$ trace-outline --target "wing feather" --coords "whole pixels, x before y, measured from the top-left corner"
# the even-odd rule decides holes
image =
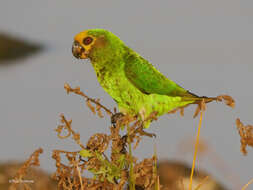
[[[155,69],[153,65],[151,64],[146,60],[137,54],[135,53],[130,53],[125,59],[125,64],[124,68],[125,74],[129,81],[137,88],[142,92],[146,94],[156,94],[172,96],[194,97],[199,97],[195,95],[194,95],[178,85],[173,81],[167,78],[156,69]]]

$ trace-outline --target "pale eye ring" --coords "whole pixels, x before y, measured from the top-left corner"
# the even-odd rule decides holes
[[[92,37],[87,37],[83,39],[83,43],[84,45],[88,45],[92,43],[93,39]]]

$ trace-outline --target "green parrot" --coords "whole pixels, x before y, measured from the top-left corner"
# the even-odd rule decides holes
[[[162,74],[151,64],[137,53],[133,50],[125,45],[124,42],[111,32],[103,29],[89,29],[80,33],[75,36],[72,48],[72,52],[75,57],[79,59],[90,59],[91,63],[94,68],[97,78],[100,84],[109,95],[114,99],[118,106],[120,112],[132,116],[136,116],[143,121],[143,127],[148,128],[150,124],[151,120],[146,120],[150,115],[151,113],[156,112],[157,116],[160,116],[173,110],[191,104],[199,104],[204,99],[205,102],[209,102],[215,100],[215,98],[209,98],[204,96],[200,97],[186,90],[171,80],[167,78]]]

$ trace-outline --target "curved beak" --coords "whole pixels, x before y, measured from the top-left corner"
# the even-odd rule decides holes
[[[88,58],[86,52],[85,53],[85,48],[83,48],[79,42],[75,41],[74,40],[72,47],[72,52],[73,56],[77,58],[78,59],[84,59]]]

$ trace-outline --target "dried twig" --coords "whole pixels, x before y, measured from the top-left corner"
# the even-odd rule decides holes
[[[107,108],[101,104],[99,103],[99,99],[96,99],[98,100],[89,97],[81,91],[80,92],[80,87],[77,87],[73,89],[74,88],[71,88],[69,84],[65,83],[64,86],[64,87],[67,93],[68,94],[72,92],[81,96],[85,98],[86,99],[86,103],[89,108],[90,108],[93,113],[97,113],[94,111],[97,110],[100,117],[101,115],[100,110],[101,108],[105,110],[108,115],[109,113],[110,117],[113,113]],[[92,102],[97,105],[97,108],[96,109],[89,103]]]
[[[80,139],[80,134],[75,132],[76,131],[73,131],[71,126],[72,122],[72,120],[67,121],[64,115],[62,114],[59,116],[61,117],[61,121],[62,125],[58,125],[56,129],[54,130],[57,132],[57,136],[62,139],[68,138],[71,134],[72,136],[72,137],[80,147],[84,149],[85,148],[83,144],[81,144]],[[68,134],[64,136],[61,136],[62,130],[65,129],[68,131]]]
[[[195,164],[197,156],[198,147],[199,141],[200,131],[202,123],[202,119],[204,110],[201,110],[200,115],[200,117],[198,129],[196,139],[195,147],[194,156],[192,164],[192,168],[190,177],[189,190],[192,190],[192,185],[193,177],[195,166]],[[201,104],[200,109],[205,109],[205,105],[204,107],[205,104],[204,99]]]

